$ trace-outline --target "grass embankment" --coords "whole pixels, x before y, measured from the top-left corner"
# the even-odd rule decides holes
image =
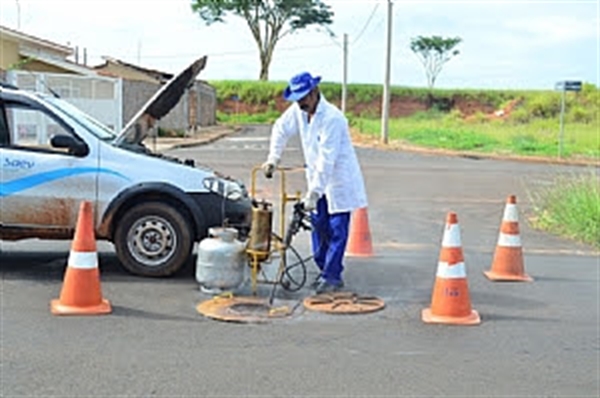
[[[535,218],[533,222],[534,227],[542,229],[586,243],[591,244],[600,249],[600,185],[597,171],[592,171],[588,174],[557,177],[553,184],[549,187],[538,189],[530,194],[534,208]]]
[[[391,90],[391,96],[398,99],[407,98],[419,100],[425,100],[431,95],[437,99],[448,99],[458,96],[466,100],[474,100],[498,107],[504,102],[518,97],[534,95],[540,91],[498,90],[456,89],[436,89],[432,91],[422,88],[418,88],[394,86]],[[217,89],[217,100],[221,102],[236,97],[246,104],[275,104],[275,99],[280,98],[283,91],[287,84],[286,82],[266,81],[209,81]],[[380,102],[382,94],[382,86],[374,84],[348,84],[347,89],[348,109],[357,104],[365,104],[373,102]],[[321,82],[320,89],[329,100],[335,100],[340,98],[342,93],[342,86],[338,83]]]
[[[391,91],[392,102],[406,100],[430,104],[427,109],[408,116],[390,119],[388,137],[391,142],[398,142],[422,147],[504,155],[521,155],[554,158],[558,157],[560,142],[560,93],[552,91],[460,90],[433,90],[393,87]],[[600,247],[600,187],[597,170],[584,177],[578,176],[558,177],[552,187],[538,189],[531,193],[536,215],[534,227],[576,239]],[[582,92],[566,94],[562,158],[598,161],[600,157],[600,90],[591,84],[584,84]],[[260,106],[263,111],[250,114],[217,112],[220,123],[244,124],[249,123],[271,123],[281,114],[281,94],[286,82],[211,82],[217,87],[219,104],[235,95],[243,104]],[[381,85],[348,85],[347,114],[353,132],[364,138],[378,139],[381,129],[380,118],[377,109],[382,94]],[[448,102],[471,101],[492,109],[504,109],[514,99],[520,99],[518,105],[502,118],[491,118],[479,111],[466,117],[457,109],[444,109],[443,105]],[[341,98],[340,84],[321,83],[321,89],[329,100]]]

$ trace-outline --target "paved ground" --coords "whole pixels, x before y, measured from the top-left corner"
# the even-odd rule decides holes
[[[579,168],[358,149],[369,192],[369,217],[376,257],[364,259],[347,258],[346,285],[359,292],[377,295],[387,302],[384,311],[364,316],[331,316],[303,311],[300,305],[292,317],[262,325],[240,325],[213,321],[196,314],[195,305],[210,297],[199,292],[191,268],[173,278],[158,280],[133,277],[121,271],[109,245],[101,245],[102,286],[105,297],[112,301],[114,313],[104,317],[63,318],[50,316],[47,305],[59,292],[69,242],[2,242],[0,261],[2,271],[0,327],[1,359],[0,396],[251,396],[597,396],[600,378],[599,271],[598,254],[589,247],[532,230],[526,220],[531,208],[527,193],[561,173],[590,172]],[[445,215],[449,210],[458,212],[472,303],[481,316],[482,324],[473,328],[422,324],[419,311],[429,305]],[[249,170],[266,157],[267,129],[253,128],[203,146],[169,151],[173,155],[191,158],[249,182]],[[481,273],[489,267],[506,196],[516,193],[522,217],[521,228],[527,272],[535,278],[534,283],[491,283]],[[300,153],[296,143],[286,154],[286,165],[300,165]],[[278,295],[277,303],[292,305],[309,291],[297,296]],[[258,195],[273,197],[277,185],[260,184]],[[303,189],[301,174],[290,176],[291,188]],[[298,237],[299,251],[308,253],[307,236]]]

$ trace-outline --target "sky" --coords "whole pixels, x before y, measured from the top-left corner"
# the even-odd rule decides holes
[[[462,38],[458,47],[460,54],[445,65],[436,82],[436,88],[551,89],[558,80],[580,80],[600,86],[600,0],[537,1],[451,0],[394,0],[392,10],[391,84],[395,86],[425,87],[426,81],[423,67],[409,46],[411,37],[437,35]],[[191,9],[191,0],[0,0],[0,25],[55,42],[79,48],[81,62],[84,47],[87,54],[87,65],[101,64],[103,55],[146,67],[176,74],[201,55],[208,55],[207,66],[199,77],[206,80],[257,80],[260,68],[257,47],[244,20],[232,15],[222,23],[207,26]],[[323,0],[334,11],[334,22],[330,27],[335,37],[313,28],[288,35],[278,43],[270,69],[270,80],[285,81],[300,71],[308,71],[330,82],[341,82],[343,74],[343,33],[348,34],[348,83],[384,84],[387,14],[387,0]]]

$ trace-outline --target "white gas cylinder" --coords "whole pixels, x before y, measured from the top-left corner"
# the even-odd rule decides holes
[[[245,244],[237,239],[237,229],[219,227],[209,229],[209,237],[202,240],[199,244],[196,265],[196,279],[199,284],[202,291],[209,293],[219,293],[225,290],[234,289],[243,282],[247,259],[245,251]]]

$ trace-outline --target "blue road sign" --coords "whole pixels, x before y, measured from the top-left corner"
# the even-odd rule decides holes
[[[581,91],[582,86],[582,82],[580,81],[561,81],[556,83],[555,88],[556,90],[569,91]]]

